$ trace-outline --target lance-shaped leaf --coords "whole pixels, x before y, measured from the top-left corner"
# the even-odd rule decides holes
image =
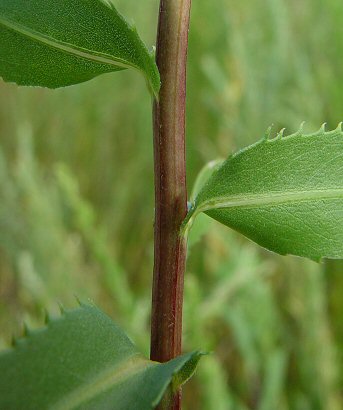
[[[6,81],[29,86],[41,86],[51,88],[61,87],[83,82],[91,79],[101,74],[121,70],[129,67],[133,67],[143,72],[154,94],[158,94],[160,84],[158,71],[153,56],[148,51],[134,28],[127,23],[110,2],[103,0],[0,0],[0,76]]]
[[[230,157],[212,176],[198,195],[185,223],[186,230],[198,212],[204,212],[220,222],[238,231],[267,249],[283,255],[290,254],[307,257],[318,262],[321,258],[343,258],[343,133],[340,125],[335,131],[325,132],[324,125],[318,132],[305,135],[301,129],[295,134],[284,137],[282,131],[275,139],[270,139],[268,135],[262,140]]]
[[[13,348],[0,354],[0,408],[8,410],[24,409],[28,410],[45,409],[63,410],[72,409],[150,410],[154,409],[168,389],[176,389],[192,375],[200,357],[200,353],[188,354],[162,364],[145,359],[137,350],[135,346],[122,330],[115,325],[111,319],[95,307],[82,304],[78,309],[65,311],[61,318],[49,322],[46,327],[31,333],[26,330],[26,337],[16,341]]]

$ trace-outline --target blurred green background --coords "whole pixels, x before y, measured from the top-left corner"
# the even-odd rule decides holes
[[[34,327],[42,325],[44,308],[58,315],[58,301],[67,306],[76,306],[74,295],[91,299],[121,324],[147,355],[149,350],[150,287],[153,258],[153,177],[151,123],[151,101],[142,78],[132,70],[102,77],[82,85],[54,91],[24,88],[0,83],[0,336],[3,347],[13,335],[20,335],[23,321]],[[184,350],[201,349],[214,352],[202,360],[197,374],[184,391],[185,409],[214,410],[284,410],[343,409],[343,265],[338,262],[320,265],[293,257],[281,257],[270,253],[208,218],[205,235],[201,236],[202,225],[198,225],[192,235],[185,283]],[[343,119],[343,2],[339,0],[240,0],[195,0],[193,4],[189,56],[187,137],[188,181],[190,190],[198,172],[207,161],[221,157],[260,138],[272,123],[275,131],[285,127],[287,134],[296,131],[303,120],[308,131],[315,131],[324,121],[331,130]],[[155,43],[158,0],[112,0],[123,14],[130,17],[149,46]]]

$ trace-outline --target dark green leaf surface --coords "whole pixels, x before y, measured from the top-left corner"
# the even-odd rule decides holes
[[[101,0],[0,0],[0,76],[6,81],[29,86],[41,86],[51,88],[61,87],[83,82],[91,79],[101,74],[121,70],[129,67],[133,67],[143,72],[154,94],[158,94],[160,84],[158,71],[153,56],[147,50],[134,28],[130,26],[109,2]]]
[[[189,213],[186,227],[191,225],[191,221],[199,212],[203,212],[222,223],[240,232],[267,249],[283,255],[290,254],[307,257],[318,262],[321,258],[343,258],[343,133],[340,125],[336,130],[327,133],[323,127],[316,133],[306,135],[300,130],[295,134],[285,137],[282,132],[273,140],[268,137],[230,157],[212,176],[197,196],[193,210]]]
[[[0,354],[0,408],[6,410],[80,409],[151,410],[158,404],[166,390],[170,387],[175,389],[192,375],[200,357],[199,353],[188,354],[163,364],[149,361],[141,356],[134,345],[121,329],[116,326],[111,319],[94,306],[82,305],[79,309],[65,311],[61,318],[49,322],[46,328],[30,333],[24,338],[17,341],[14,348]]]

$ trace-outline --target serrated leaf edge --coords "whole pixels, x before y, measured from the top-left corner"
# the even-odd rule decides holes
[[[115,385],[123,382],[127,379],[142,371],[155,366],[161,366],[171,362],[162,363],[149,360],[144,357],[138,352],[128,357],[126,357],[121,368],[116,365],[115,369],[110,368],[105,370],[95,378],[89,381],[65,397],[60,401],[51,405],[51,410],[71,410],[81,405],[89,399],[96,396],[95,392],[104,392]],[[183,357],[186,359],[179,367],[174,370],[170,378],[166,381],[157,397],[152,401],[151,406],[152,410],[159,404],[169,386],[175,391],[182,385],[186,383],[193,375],[201,356],[208,354],[200,351],[195,352],[183,355],[172,360],[179,360]],[[44,311],[44,322],[45,326],[34,330],[30,330],[24,321],[23,326],[23,333],[21,337],[16,337],[12,336],[11,347],[0,352],[0,356],[21,347],[30,337],[40,333],[48,331],[49,327],[55,322],[60,321],[67,315],[80,308],[93,307],[98,308],[92,303],[85,303],[76,298],[80,307],[75,309],[67,309],[60,303],[58,303],[60,310],[60,316],[51,318],[47,310]],[[177,376],[188,366],[191,366],[190,371],[185,373],[186,377],[182,377],[177,380]],[[128,367],[127,361],[133,361]]]
[[[148,85],[156,99],[158,99],[159,88],[158,90],[153,83],[152,79],[148,78],[148,74],[140,67],[123,59],[104,53],[93,51],[64,42],[33,30],[20,24],[13,22],[6,18],[0,17],[0,25],[2,25],[8,29],[27,36],[32,39],[57,50],[71,55],[98,63],[111,65],[118,68],[124,69],[133,68],[143,73],[143,74],[147,81]],[[112,3],[102,0],[100,1],[113,12],[117,14],[125,23],[130,31],[137,33],[137,37],[141,44],[146,50],[151,60],[151,63],[155,66],[154,52],[150,52],[147,50],[145,45],[138,35],[136,28],[129,25],[126,20],[116,9]],[[3,80],[7,81],[5,76],[2,76]],[[158,75],[158,71],[156,67],[157,73]]]
[[[200,206],[197,206],[197,197],[193,202],[187,215],[181,227],[180,234],[182,236],[187,237],[196,217],[200,213],[215,209],[231,208],[236,207],[246,207],[253,208],[262,205],[272,205],[289,202],[298,202],[319,199],[343,199],[343,189],[329,189],[325,190],[316,190],[297,192],[287,191],[287,193],[277,192],[266,195],[256,194],[248,194],[232,196],[229,201],[225,198],[221,197],[217,197],[203,202]],[[281,140],[286,140],[294,138],[311,138],[321,136],[325,136],[329,137],[338,133],[343,137],[342,122],[339,123],[336,129],[329,131],[325,131],[326,123],[323,123],[319,129],[315,133],[303,134],[304,121],[295,133],[285,136],[284,133],[285,129],[281,129],[274,138],[271,138],[271,127],[269,127],[263,138],[251,145],[242,149],[228,157],[228,158],[215,172],[220,172],[220,169],[229,161],[247,151],[261,144],[270,144],[277,143]]]

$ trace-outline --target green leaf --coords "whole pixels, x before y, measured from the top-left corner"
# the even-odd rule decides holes
[[[306,257],[316,261],[326,258],[343,258],[343,132],[340,124],[336,130],[326,133],[324,126],[316,133],[306,135],[300,130],[295,134],[285,137],[281,131],[276,138],[271,139],[269,134],[259,142],[229,157],[224,163],[212,176],[198,195],[184,225],[184,230],[189,229],[192,221],[199,212],[203,212],[222,223],[238,231],[267,249],[283,255],[290,254]]]
[[[61,318],[49,322],[46,328],[26,333],[26,337],[15,342],[14,348],[0,354],[0,408],[8,410],[79,409],[149,410],[155,407],[169,388],[176,389],[190,377],[194,371],[201,354],[197,352],[184,355],[168,362],[161,364],[147,360],[138,352],[135,346],[122,330],[115,325],[111,319],[94,306],[82,305],[77,310],[65,310]]]
[[[217,159],[207,163],[200,171],[195,180],[192,191],[190,199],[194,200],[205,184],[216,170],[223,164],[224,160],[225,159]]]
[[[127,23],[110,2],[103,0],[0,0],[0,76],[6,81],[28,86],[41,86],[51,88],[57,88],[84,82],[102,74],[133,67],[139,70],[144,74],[153,93],[157,96],[160,85],[159,75],[153,56],[148,51],[134,28]]]

